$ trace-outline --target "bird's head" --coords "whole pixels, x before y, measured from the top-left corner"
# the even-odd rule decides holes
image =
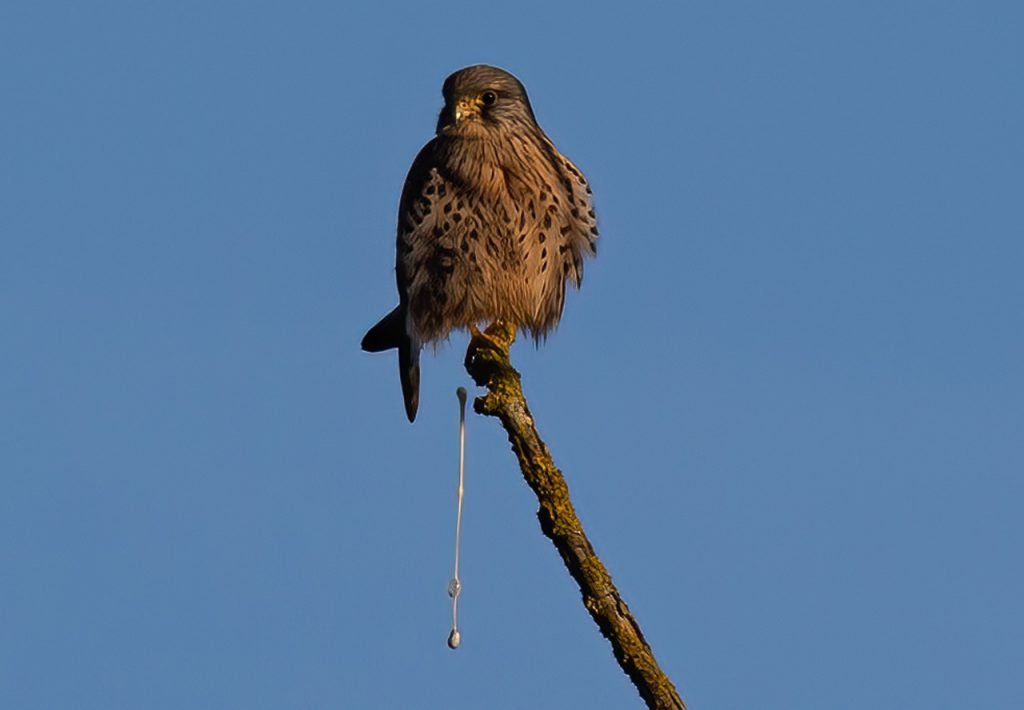
[[[446,79],[443,88],[445,103],[438,120],[437,133],[467,134],[489,129],[522,126],[533,127],[537,124],[524,87],[515,76],[501,69],[485,65],[474,65],[455,72]]]

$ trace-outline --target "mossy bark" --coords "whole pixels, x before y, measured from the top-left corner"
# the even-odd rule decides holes
[[[520,374],[510,364],[509,349],[515,338],[515,326],[498,322],[471,340],[465,362],[467,370],[476,383],[489,389],[487,394],[474,400],[474,411],[498,418],[505,429],[526,481],[536,495],[540,505],[538,516],[543,533],[551,540],[580,589],[584,605],[611,644],[615,658],[636,687],[649,708],[685,710],[685,705],[670,680],[660,668],[636,621],[615,586],[610,575],[588,540],[570,499],[568,485],[539,435],[522,390]]]

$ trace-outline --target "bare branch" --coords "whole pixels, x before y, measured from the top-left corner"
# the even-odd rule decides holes
[[[477,384],[488,388],[488,393],[474,401],[475,412],[498,418],[505,429],[526,481],[536,495],[540,505],[538,516],[543,533],[550,538],[581,591],[583,603],[612,647],[615,658],[636,687],[649,708],[663,710],[685,710],[685,706],[671,681],[661,670],[635,619],[614,585],[610,575],[588,540],[571,502],[566,482],[537,431],[522,390],[520,375],[510,364],[509,349],[515,338],[515,326],[498,321],[482,334],[476,333],[470,343],[465,362],[467,370]]]

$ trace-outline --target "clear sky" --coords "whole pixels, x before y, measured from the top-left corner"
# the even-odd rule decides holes
[[[467,63],[497,63],[523,79],[543,128],[592,180],[602,231],[601,251],[545,347],[519,342],[514,351],[537,422],[567,477],[582,520],[666,670],[692,708],[1012,708],[1024,702],[1024,515],[1024,10],[1019,2],[844,2],[516,3],[6,2],[0,6],[0,707],[21,710],[368,708],[620,708],[641,706],[535,518],[535,506],[496,420],[469,419],[460,650],[445,647],[455,508],[457,385],[471,385],[461,366],[465,337],[424,358],[420,420],[405,422],[394,356],[361,353],[361,334],[396,302],[392,265],[397,197],[412,157],[433,132],[444,76]]]

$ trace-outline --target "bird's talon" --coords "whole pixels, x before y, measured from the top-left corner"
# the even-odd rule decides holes
[[[498,352],[502,352],[505,348],[501,342],[487,332],[479,330],[475,325],[470,325],[469,329],[471,336],[469,346],[470,352],[484,349]]]

